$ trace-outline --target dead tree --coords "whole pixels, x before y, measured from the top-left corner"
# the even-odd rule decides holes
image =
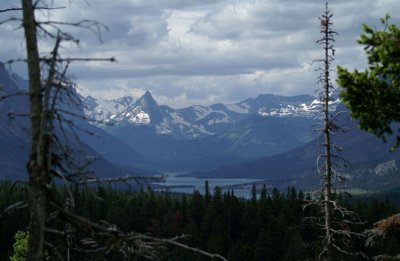
[[[34,7],[31,1],[22,1],[23,21],[22,19],[25,36],[27,52],[27,60],[29,76],[29,90],[30,108],[31,130],[31,150],[29,160],[27,165],[29,176],[29,203],[28,201],[30,216],[29,231],[30,237],[28,243],[28,247],[27,260],[38,261],[43,259],[43,252],[45,229],[45,223],[47,216],[47,195],[49,178],[48,168],[44,149],[46,149],[46,133],[42,133],[45,122],[42,123],[42,117],[44,117],[42,99],[42,87],[40,65],[40,59],[39,55],[36,24],[34,14]]]
[[[0,9],[0,13],[14,12],[22,13],[21,17],[12,17],[1,22],[20,22],[24,33],[27,59],[19,59],[11,62],[19,61],[26,62],[28,66],[29,82],[30,124],[31,132],[30,140],[31,144],[29,159],[27,165],[29,184],[29,195],[28,204],[30,216],[27,260],[34,261],[44,261],[44,247],[53,256],[63,260],[62,255],[54,244],[47,239],[47,234],[57,235],[67,239],[71,236],[56,227],[51,227],[52,221],[56,219],[77,229],[87,236],[83,244],[87,247],[87,251],[97,252],[102,251],[107,252],[113,250],[120,252],[127,258],[133,255],[139,255],[152,259],[157,258],[157,246],[169,244],[200,253],[211,258],[225,259],[220,255],[208,253],[200,249],[190,247],[179,242],[184,236],[164,239],[151,237],[146,235],[134,232],[124,233],[112,224],[97,223],[75,214],[72,210],[74,203],[73,193],[69,192],[69,204],[65,205],[65,200],[58,202],[54,195],[54,180],[59,179],[67,185],[73,182],[77,182],[76,175],[83,175],[79,173],[71,175],[69,166],[73,163],[73,153],[65,144],[74,133],[74,123],[71,117],[81,117],[61,106],[62,103],[79,103],[72,83],[67,76],[67,69],[72,61],[114,61],[114,58],[101,59],[61,57],[60,50],[63,43],[67,42],[80,43],[63,29],[67,26],[85,28],[99,35],[103,26],[96,21],[84,20],[73,23],[52,20],[40,21],[36,19],[35,14],[38,10],[48,12],[61,8],[46,5],[46,1],[36,0],[21,0],[21,8]],[[38,38],[41,34],[54,42],[54,46],[50,53],[46,54],[39,52]],[[89,179],[80,177],[78,181]]]
[[[303,220],[305,224],[323,231],[322,240],[322,247],[318,259],[330,261],[335,260],[341,255],[353,256],[358,255],[364,255],[361,253],[352,253],[348,251],[348,247],[351,243],[352,238],[361,236],[361,234],[352,232],[352,227],[361,223],[357,214],[341,206],[336,200],[333,191],[333,183],[335,179],[339,182],[345,181],[346,177],[339,173],[340,163],[347,165],[347,161],[340,156],[341,147],[334,143],[332,139],[337,132],[346,132],[346,128],[339,127],[336,120],[341,113],[336,113],[330,110],[330,104],[332,100],[331,94],[334,92],[334,87],[331,81],[331,67],[334,60],[335,50],[334,45],[336,32],[332,29],[332,14],[328,7],[328,3],[326,1],[324,13],[319,17],[321,38],[316,43],[322,46],[324,53],[323,58],[314,60],[322,65],[317,71],[321,72],[318,78],[318,83],[322,85],[322,90],[320,93],[320,99],[322,106],[323,121],[322,126],[319,130],[322,137],[322,151],[316,160],[318,172],[321,178],[322,188],[322,200],[313,200],[305,204],[304,208],[312,207],[316,209],[315,216],[307,217]]]
[[[324,199],[325,225],[325,243],[324,247],[326,251],[326,260],[332,260],[333,253],[332,230],[332,184],[332,146],[331,141],[332,123],[329,110],[330,94],[333,88],[330,76],[330,67],[334,57],[335,50],[333,44],[336,32],[332,30],[332,23],[331,18],[333,16],[328,8],[328,4],[326,2],[325,11],[320,18],[320,31],[323,36],[317,43],[323,46],[324,53],[324,57],[321,61],[323,64],[323,70],[321,74],[321,80],[323,83],[322,101],[323,105],[323,128],[322,130],[324,138],[323,147],[324,145],[324,185],[323,189]]]

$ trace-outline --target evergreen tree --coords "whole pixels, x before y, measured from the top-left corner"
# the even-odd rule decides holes
[[[260,202],[263,202],[267,200],[268,194],[266,186],[266,184],[263,184],[260,194]]]
[[[208,205],[209,204],[211,200],[211,196],[209,184],[208,180],[206,180],[205,183],[205,202],[207,207]]]
[[[197,248],[217,251],[232,260],[314,260],[321,250],[315,242],[321,238],[319,228],[305,226],[301,221],[302,217],[316,216],[320,209],[315,206],[301,211],[303,203],[300,196],[293,198],[295,194],[302,195],[290,187],[288,194],[283,195],[276,190],[273,198],[261,196],[255,204],[251,199],[238,198],[227,192],[221,197],[217,189],[216,198],[212,197],[209,207],[205,208],[204,197],[198,193],[188,196],[184,196],[171,193],[153,193],[153,197],[144,191],[135,192],[121,191],[105,188],[100,193],[107,213],[100,214],[97,219],[115,222],[118,227],[123,227],[129,231],[136,227],[147,236],[156,236],[167,238],[182,234],[192,235],[179,241]],[[363,238],[353,238],[350,245],[353,252],[364,251],[370,257],[386,254],[395,255],[399,250],[400,239],[397,232],[396,216],[392,216],[388,221],[380,221],[380,227],[390,228],[385,230],[385,237],[380,237],[365,251]],[[358,231],[362,231],[372,226],[379,220],[398,211],[395,207],[385,200],[380,199],[362,201],[344,201],[347,207],[358,211],[363,218],[369,222],[359,224]],[[18,230],[26,228],[28,218],[20,218],[21,214],[16,211],[7,213],[6,217],[2,217],[0,224],[0,245],[3,246],[0,260],[8,260],[12,254],[12,238]],[[161,246],[158,253],[161,260],[202,260],[207,261],[211,259],[193,252],[173,247]],[[121,260],[124,256],[118,251],[110,250],[109,254],[91,254],[74,251],[75,256],[70,260]],[[0,184],[0,201],[7,202],[12,199],[21,199],[26,191],[18,186],[10,193],[3,193],[10,191],[11,184],[4,185]],[[80,193],[79,201],[75,203],[85,210],[91,202],[86,199],[98,195],[97,189],[85,189],[85,193]],[[148,214],[147,207],[150,201],[156,202],[151,215],[138,221],[139,217],[144,217]],[[81,245],[79,239],[87,236],[77,230],[75,246],[79,249]],[[335,260],[359,260],[354,256],[349,258],[344,256],[337,256]],[[57,197],[61,197],[65,190],[60,188]],[[123,219],[119,217],[122,210],[127,213]],[[100,213],[88,212],[89,218]],[[129,256],[134,260],[144,260],[137,257]],[[187,215],[183,213],[187,208]],[[338,240],[337,243],[344,243]]]
[[[355,70],[351,72],[342,67],[338,66],[338,77],[337,84],[342,87],[341,95],[342,100],[350,110],[353,117],[359,120],[359,127],[364,130],[369,131],[386,140],[386,134],[390,135],[397,126],[391,123],[400,122],[400,48],[399,44],[400,38],[400,27],[389,23],[389,15],[387,15],[381,19],[384,29],[380,30],[374,29],[364,23],[363,28],[363,32],[360,36],[358,43],[363,45],[367,56],[369,65],[368,69],[361,71]],[[396,146],[400,145],[400,129],[398,129]]]
[[[249,260],[252,255],[252,251],[250,246],[244,242],[239,240],[237,240],[231,247],[229,251],[228,258],[229,261],[238,261]]]
[[[251,190],[251,201],[254,206],[256,205],[257,201],[257,190],[255,184],[253,184]]]
[[[259,261],[270,260],[269,256],[272,256],[272,250],[273,252],[272,245],[272,240],[270,233],[266,229],[262,228],[261,227],[258,234],[257,239],[254,245],[254,260]]]
[[[194,192],[192,195],[191,200],[190,215],[192,219],[197,227],[200,227],[202,223],[205,210],[205,201],[203,197],[198,191],[194,191]]]
[[[282,261],[302,260],[306,260],[305,253],[305,242],[304,242],[298,229],[293,228],[289,228],[287,231],[282,243],[283,248],[284,250],[284,254],[282,258]]]

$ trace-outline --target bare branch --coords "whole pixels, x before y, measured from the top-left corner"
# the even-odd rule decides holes
[[[14,17],[10,17],[10,18],[0,21],[0,25],[2,25],[6,23],[17,21],[21,22],[22,20],[22,19]]]
[[[47,25],[57,29],[61,31],[58,26],[67,26],[78,27],[86,29],[90,31],[95,34],[100,41],[102,41],[102,30],[104,30],[108,31],[109,29],[107,26],[97,21],[93,20],[92,20],[87,19],[76,22],[72,22],[54,21],[50,20],[46,21],[36,21],[39,26]]]
[[[11,211],[15,209],[20,209],[29,207],[28,206],[28,205],[26,201],[19,201],[11,205],[4,209],[2,213],[0,215],[0,219],[6,214]]]
[[[22,11],[22,8],[9,8],[7,9],[0,9],[0,13],[10,12],[15,11]]]
[[[31,116],[27,113],[20,113],[12,112],[8,112],[7,114],[10,119],[14,119],[16,116],[19,117],[27,117]]]
[[[55,234],[58,235],[64,236],[65,234],[64,232],[56,229],[52,229],[48,227],[46,227],[45,231],[49,233]]]
[[[135,244],[142,244],[146,246],[145,251],[149,251],[153,250],[152,245],[156,243],[165,243],[189,250],[213,258],[217,258],[226,261],[228,260],[220,255],[207,252],[197,248],[191,247],[177,241],[177,240],[185,237],[186,236],[181,236],[168,239],[157,238],[134,232],[126,234],[118,230],[116,226],[104,226],[104,224],[96,223],[70,212],[51,201],[49,203],[53,208],[57,209],[67,221],[81,228],[81,230],[89,234],[94,239],[87,239],[85,243],[88,245],[96,244],[95,245],[101,244],[101,241],[95,239],[101,239],[112,238],[112,241],[109,240],[105,242],[115,242],[110,245],[105,245],[106,248],[120,248],[126,246],[127,242],[131,241]],[[100,232],[95,232],[96,229]],[[105,248],[100,249],[105,251]],[[149,253],[152,255],[155,253]]]
[[[73,57],[70,57],[66,58],[58,58],[57,57],[56,62],[61,63],[65,62],[70,63],[75,61],[78,62],[101,62],[99,61],[106,62],[117,62],[117,59],[113,57],[109,58],[85,58]],[[27,62],[27,59],[12,59],[14,60],[9,60],[3,63],[7,64],[10,64],[18,62]],[[42,62],[50,62],[50,58],[41,57],[40,60]],[[1,22],[0,24],[1,26]]]
[[[4,95],[0,96],[0,102],[8,98],[10,98],[16,96],[27,96],[28,94],[28,92],[24,91],[21,91],[17,92],[11,93]]]
[[[61,254],[58,250],[54,245],[47,241],[44,241],[44,245],[48,247],[55,255],[51,256],[54,257],[54,256],[58,258],[58,260],[63,261],[64,261],[64,260]]]
[[[65,9],[65,7],[35,7],[35,10],[54,10]],[[0,13],[10,12],[17,11],[21,11],[24,9],[20,8],[9,8],[5,9],[0,9]]]
[[[163,239],[146,236],[142,239],[149,239],[157,242],[166,243],[173,245],[189,250],[193,252],[196,252],[213,259],[215,258],[220,259],[224,261],[229,261],[226,259],[222,256],[218,254],[214,254],[210,253],[198,248],[194,248],[176,241],[177,238],[169,239]]]

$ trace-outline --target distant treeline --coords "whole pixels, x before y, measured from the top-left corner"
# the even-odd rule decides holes
[[[115,224],[126,232],[133,230],[157,237],[168,238],[184,234],[192,235],[180,241],[186,244],[209,252],[221,254],[231,261],[258,260],[316,260],[320,250],[320,236],[322,232],[318,226],[304,225],[304,217],[319,215],[319,211],[312,208],[303,208],[309,199],[308,195],[291,187],[284,194],[276,189],[269,191],[264,187],[258,197],[254,188],[249,199],[239,198],[232,192],[223,192],[217,186],[212,193],[207,188],[205,195],[195,192],[190,195],[177,194],[168,192],[156,193],[149,189],[138,191],[117,190],[104,187],[95,188],[71,187],[76,201],[76,206],[73,211],[95,221],[103,220],[111,224]],[[375,222],[399,211],[392,203],[384,199],[354,200],[350,201],[342,199],[342,195],[337,195],[338,200],[358,214],[364,222],[354,226],[355,231],[361,232],[372,227]],[[26,230],[28,220],[27,209],[15,208],[2,216],[0,220],[0,260],[8,260],[13,251],[14,235],[19,230]],[[363,237],[353,239],[348,250],[354,253],[362,252],[369,257],[381,254],[396,254],[400,252],[400,243],[399,236],[395,234],[387,237],[378,246],[366,248]],[[27,198],[27,191],[25,186],[2,182],[0,186],[0,210]],[[73,235],[74,243],[71,247],[72,260],[122,260],[120,254],[111,251],[106,257],[96,257],[96,253],[80,253],[80,239],[86,237],[77,231]],[[163,246],[159,251],[161,260],[211,260],[205,256],[172,246]],[[67,188],[59,188],[53,198],[61,202],[67,197]],[[341,260],[364,260],[361,256],[347,258],[342,255]],[[62,240],[57,239],[54,244],[65,245]],[[52,224],[62,229],[65,224]]]

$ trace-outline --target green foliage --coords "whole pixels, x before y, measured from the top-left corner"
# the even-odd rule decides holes
[[[11,208],[3,214],[0,218],[0,244],[2,248],[2,251],[0,251],[0,260],[9,260],[10,255],[12,255],[12,250],[14,241],[14,237],[18,230],[22,230],[26,229],[28,222],[28,214],[26,209]],[[13,183],[5,181],[0,183],[0,213],[5,209],[10,206],[25,199],[27,195],[27,191],[26,186],[13,186]]]
[[[385,29],[381,30],[376,30],[364,24],[363,29],[364,33],[361,34],[358,43],[364,45],[364,49],[368,58],[369,68],[364,71],[358,71],[350,72],[346,69],[338,66],[338,85],[342,87],[341,96],[343,101],[350,110],[353,117],[359,120],[359,125],[361,129],[369,131],[382,138],[386,141],[388,135],[393,133],[393,122],[400,122],[400,29],[395,25],[389,23],[389,16],[387,14],[381,21]],[[397,141],[394,146],[400,146],[400,127],[397,131]]]
[[[174,194],[170,192],[160,193],[142,190],[137,192],[116,190],[108,188],[79,188],[79,195],[76,199],[75,213],[82,215],[94,221],[114,224],[126,232],[135,231],[163,238],[170,238],[184,234],[191,235],[180,242],[211,252],[216,252],[231,260],[314,260],[320,250],[314,246],[320,239],[320,229],[304,226],[301,219],[316,213],[309,213],[312,209],[303,210],[306,196],[290,186],[285,194],[273,188],[270,195],[264,185],[258,198],[254,194],[254,190],[249,192],[249,199],[239,198],[231,192],[225,192],[218,188],[206,195],[195,192],[191,195]],[[28,218],[23,215],[26,211],[22,210],[15,210],[0,220],[0,245],[4,247],[0,255],[0,260],[10,260],[10,256],[20,251],[13,250],[13,238],[18,230],[22,230],[28,225]],[[368,223],[360,225],[359,232],[371,227],[377,220],[399,211],[385,200],[368,199],[364,203],[353,197],[351,202],[347,202],[346,207],[357,212]],[[83,248],[81,241],[89,236],[75,230],[71,254],[72,260],[124,260],[124,256],[116,251],[111,251],[107,254],[78,252],[73,250]],[[209,261],[210,259],[197,253],[168,245],[160,249],[160,260],[190,260]],[[21,186],[14,186],[10,183],[0,183],[0,204],[3,208],[24,197],[26,190]],[[395,253],[400,247],[396,242],[398,236],[394,233],[384,244],[375,246],[369,250],[368,255],[372,256],[386,252]],[[354,243],[354,251],[363,251],[364,241],[360,239]],[[64,255],[66,247],[62,240],[57,242],[57,249]],[[61,200],[67,192],[65,188],[57,188],[57,197]],[[52,227],[63,230],[65,225],[52,223]],[[135,257],[129,260],[144,260]],[[210,198],[207,206],[206,197]]]
[[[24,231],[17,231],[14,238],[15,238],[15,242],[13,246],[13,250],[14,252],[13,256],[10,257],[10,261],[24,261],[26,257],[27,254],[28,244],[29,233]]]

